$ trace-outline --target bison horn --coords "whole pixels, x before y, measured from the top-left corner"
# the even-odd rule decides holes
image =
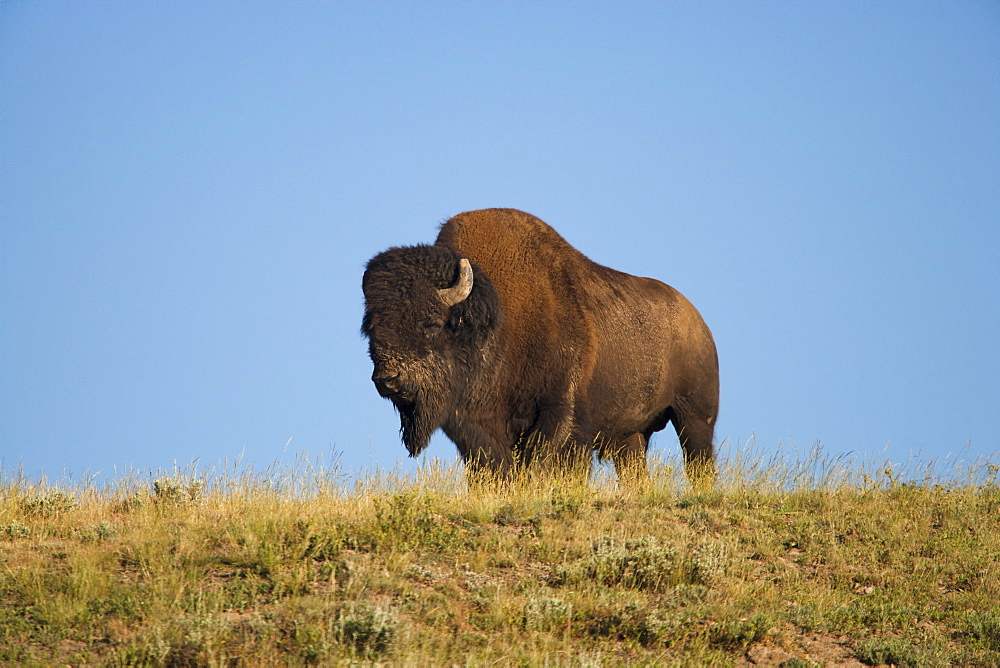
[[[445,306],[450,307],[465,300],[471,292],[473,285],[473,272],[469,259],[463,258],[459,262],[459,276],[454,285],[448,288],[438,290],[438,295]]]

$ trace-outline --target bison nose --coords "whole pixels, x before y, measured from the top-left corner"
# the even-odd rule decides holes
[[[398,374],[389,375],[388,373],[381,375],[373,375],[372,380],[381,396],[388,397],[399,393],[402,388],[401,380]]]

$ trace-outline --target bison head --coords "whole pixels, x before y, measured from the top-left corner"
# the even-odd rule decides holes
[[[426,449],[431,434],[441,426],[483,366],[483,349],[502,318],[498,297],[490,281],[482,271],[454,250],[446,247],[421,245],[387,250],[369,261],[362,281],[366,307],[361,332],[369,339],[369,351],[374,367],[372,379],[380,395],[391,400],[400,415],[402,439],[412,457]]]

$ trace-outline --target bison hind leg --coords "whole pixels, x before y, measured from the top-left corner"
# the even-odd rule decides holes
[[[710,485],[715,478],[714,433],[715,413],[707,414],[684,402],[679,403],[669,411],[669,417],[678,436],[684,454],[685,471],[690,482],[697,487]]]

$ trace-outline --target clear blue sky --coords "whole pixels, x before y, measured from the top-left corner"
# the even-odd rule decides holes
[[[822,443],[826,451],[924,458],[993,456],[1000,450],[1000,10],[998,2],[345,2],[341,3],[0,2],[0,452],[4,474],[57,477],[216,462],[241,455],[258,466],[336,450],[345,468],[391,467],[405,456],[392,406],[375,394],[360,326],[365,261],[388,246],[433,241],[439,222],[463,210],[506,205],[537,214],[593,259],[623,271],[660,278],[684,292],[701,310],[719,344],[723,390],[717,439],[735,445],[754,436],[763,451]],[[452,460],[455,447],[438,435],[427,456]],[[671,456],[679,450],[673,433],[661,432],[653,448]]]

